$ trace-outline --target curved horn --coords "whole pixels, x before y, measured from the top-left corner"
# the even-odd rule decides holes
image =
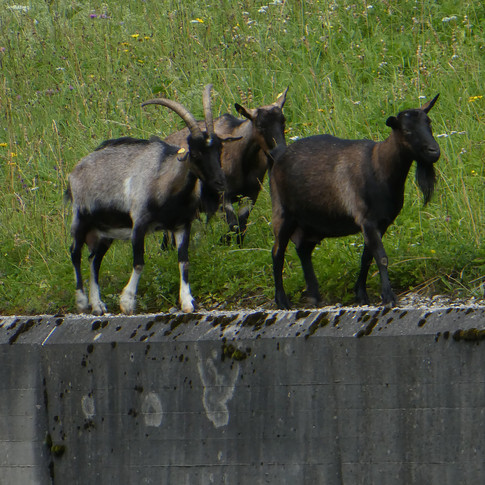
[[[142,103],[141,107],[151,104],[156,104],[161,105],[167,107],[172,110],[182,118],[191,132],[192,136],[197,137],[203,137],[202,133],[194,116],[183,106],[179,103],[175,101],[164,98],[155,98]]]
[[[211,96],[212,84],[208,84],[205,88],[203,95],[203,100],[204,114],[207,133],[210,135],[214,135],[214,127],[213,116],[211,108]]]

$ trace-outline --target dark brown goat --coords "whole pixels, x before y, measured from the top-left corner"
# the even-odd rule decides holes
[[[278,307],[286,309],[291,306],[284,290],[282,278],[285,250],[290,239],[294,242],[302,265],[310,303],[317,305],[320,299],[318,284],[312,264],[311,255],[316,245],[324,238],[345,236],[360,232],[364,235],[364,245],[360,271],[355,288],[357,300],[360,304],[369,304],[366,288],[367,274],[373,258],[376,262],[380,273],[383,305],[394,306],[397,302],[391,287],[388,272],[388,259],[382,243],[382,237],[399,213],[403,205],[405,182],[413,160],[417,161],[416,178],[426,204],[432,195],[435,183],[435,173],[433,165],[440,157],[440,149],[432,134],[428,113],[437,100],[438,95],[419,109],[409,109],[387,119],[386,125],[393,129],[390,135],[383,143],[366,140],[344,140],[328,135],[318,135],[296,141],[279,156],[270,170],[270,182],[273,211],[273,226],[275,241],[272,252],[275,284],[275,300]]]
[[[214,125],[215,133],[219,136],[229,136],[241,139],[228,144],[223,144],[221,156],[221,164],[226,180],[226,188],[222,202],[228,224],[231,232],[236,232],[238,244],[242,244],[247,227],[247,222],[250,212],[258,197],[267,169],[267,158],[273,150],[280,149],[286,146],[285,135],[285,120],[282,110],[286,100],[288,88],[279,95],[273,104],[253,109],[248,109],[236,103],[235,108],[245,119],[240,119],[229,114],[225,114],[215,120]],[[187,127],[169,136],[164,140],[168,143],[185,147],[187,138]],[[210,217],[217,210],[217,206],[213,207],[204,206],[200,209]],[[242,202],[237,215],[232,205],[237,202]],[[246,199],[249,203],[245,205],[241,199]]]

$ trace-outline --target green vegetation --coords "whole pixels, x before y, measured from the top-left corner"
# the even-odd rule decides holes
[[[142,110],[140,102],[158,95],[179,100],[198,116],[202,116],[202,86],[212,81],[215,90],[214,113],[233,112],[234,101],[252,107],[273,102],[280,91],[290,86],[285,110],[289,143],[292,137],[328,132],[342,137],[384,139],[389,131],[384,120],[401,109],[418,106],[439,92],[441,97],[430,115],[442,150],[438,171],[438,187],[432,202],[426,208],[410,173],[404,209],[385,237],[393,286],[398,293],[409,291],[483,298],[485,282],[484,119],[485,101],[483,64],[485,8],[480,0],[440,1],[389,0],[385,2],[275,1],[265,4],[251,0],[227,1],[82,1],[78,0],[0,1],[0,314],[75,312],[73,274],[69,254],[70,210],[62,201],[68,174],[77,162],[105,139],[121,136],[147,137],[152,134],[167,135],[181,125],[177,116],[162,108]],[[204,308],[271,305],[273,294],[271,255],[272,244],[270,199],[266,181],[252,216],[244,248],[218,244],[226,229],[222,218],[194,224],[190,255],[192,292]],[[361,236],[325,241],[313,254],[325,301],[350,303],[362,246]],[[147,265],[139,288],[138,311],[166,311],[177,303],[178,277],[175,251],[161,252],[159,234],[147,238]],[[105,258],[101,275],[102,295],[110,311],[118,312],[118,295],[132,271],[130,244],[116,243]],[[292,301],[298,303],[305,285],[294,247],[290,247],[285,270],[285,285]],[[369,279],[371,295],[378,301],[379,278],[375,270]]]

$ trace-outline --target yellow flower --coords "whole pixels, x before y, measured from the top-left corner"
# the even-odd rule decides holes
[[[430,250],[431,254],[436,254],[436,250],[432,249]]]
[[[127,42],[122,42],[121,45],[123,46],[127,46],[130,44]]]
[[[0,143],[0,147],[6,147],[9,145],[6,143]]]
[[[192,23],[204,23],[204,20],[200,18],[196,18],[196,19],[189,21]]]
[[[476,95],[478,96],[473,96],[469,97],[468,103],[469,101],[470,103],[483,98],[483,96],[481,95]]]
[[[138,39],[139,35],[137,32],[136,34],[132,34],[131,37],[136,39],[137,37]]]
[[[13,152],[11,152],[10,155],[11,158],[17,157],[17,153]]]

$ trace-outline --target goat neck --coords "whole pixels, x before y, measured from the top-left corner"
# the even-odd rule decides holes
[[[385,141],[376,143],[373,150],[372,161],[374,171],[380,179],[389,183],[396,189],[403,188],[413,160],[412,152],[403,146],[399,137],[399,134],[393,131]]]

